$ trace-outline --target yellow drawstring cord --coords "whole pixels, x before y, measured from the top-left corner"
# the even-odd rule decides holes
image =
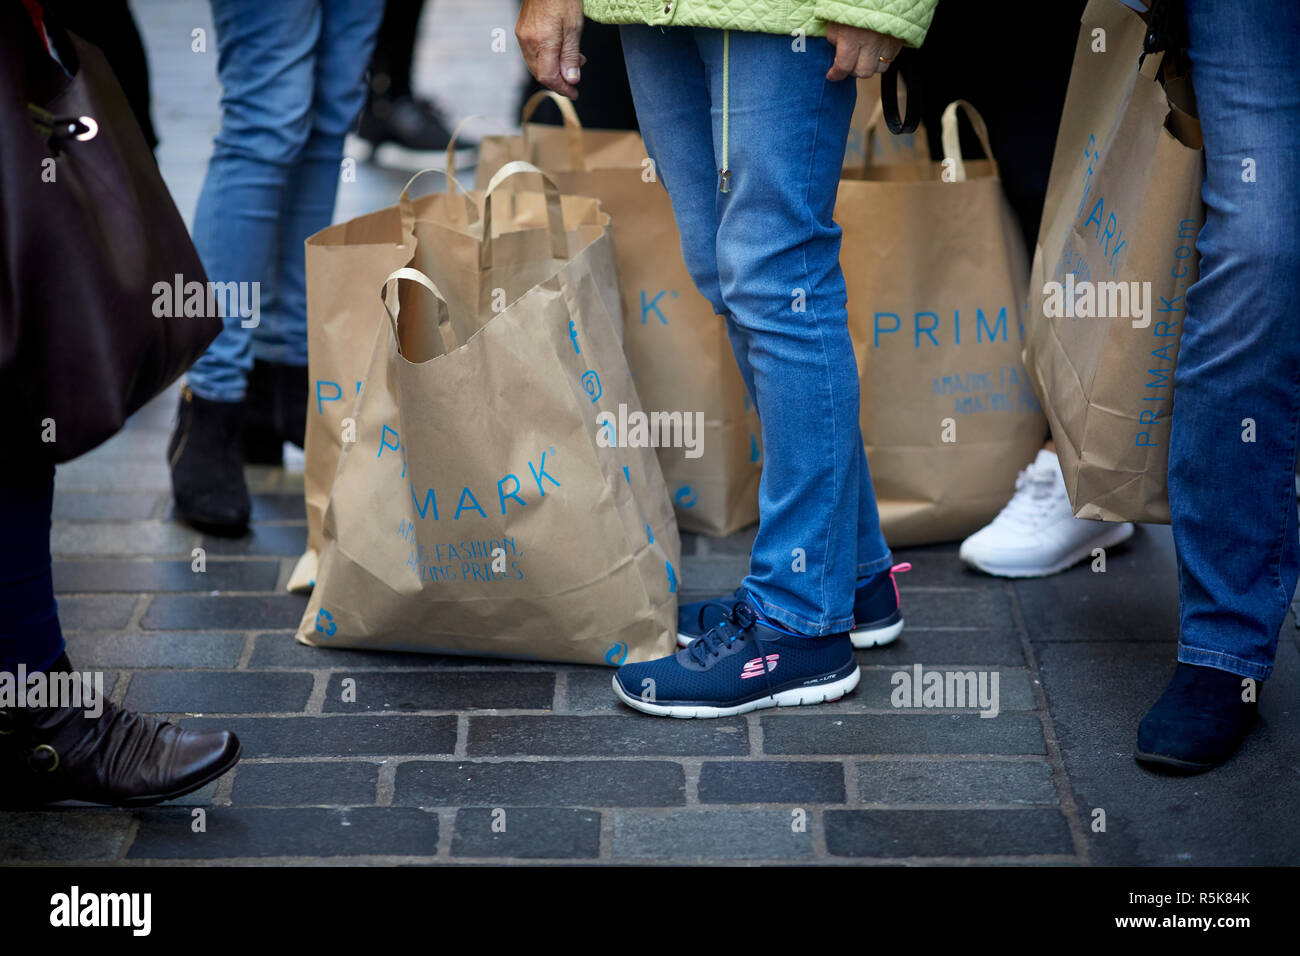
[[[729,182],[731,174],[728,164],[729,108],[729,30],[723,30],[722,122],[721,167],[719,171],[719,190],[726,194],[729,190]]]

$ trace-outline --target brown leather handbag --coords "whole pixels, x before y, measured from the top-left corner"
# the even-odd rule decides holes
[[[92,449],[116,433],[130,416],[184,372],[219,333],[222,321],[216,314],[173,315],[176,283],[208,283],[202,264],[121,89],[99,49],[63,33],[54,42],[63,68],[51,57],[20,3],[0,3],[0,419],[5,423],[0,441],[0,469],[66,461]]]

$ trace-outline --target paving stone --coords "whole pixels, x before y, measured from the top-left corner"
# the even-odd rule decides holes
[[[118,858],[131,833],[133,822],[128,815],[114,810],[68,808],[47,810],[15,812],[0,811],[0,863],[32,862],[43,863],[75,861],[110,861]]]
[[[896,580],[901,591],[929,588],[1004,588],[1004,580],[984,574],[968,567],[957,555],[955,544],[926,547],[901,549],[894,552],[895,563],[911,563],[911,570],[896,575]],[[910,595],[903,598],[905,602],[920,599],[920,595]]]
[[[802,715],[782,714],[761,717],[766,754],[1043,754],[1045,750],[1040,721],[1035,714],[1005,713],[990,719],[971,714],[900,713],[880,715]]]
[[[596,755],[629,756],[747,754],[750,747],[744,719],[726,718],[704,721],[683,721],[659,719],[630,714],[619,716],[485,716],[469,718],[468,754],[474,755],[560,755],[573,756]]]
[[[457,811],[452,844],[452,855],[456,857],[540,859],[595,859],[599,854],[601,817],[599,813],[587,810],[556,808],[466,808]]]
[[[253,522],[274,521],[306,522],[306,510],[304,498],[299,494],[259,494],[251,496],[252,509],[251,516]]]
[[[210,671],[141,671],[134,676],[128,689],[125,704],[130,709],[147,713],[243,714],[300,712],[306,704],[313,687],[313,675],[301,673],[214,672]]]
[[[868,857],[973,857],[1051,855],[1073,855],[1071,836],[1064,816],[1058,810],[827,810],[823,816],[827,848],[833,856]]]
[[[252,555],[299,556],[306,548],[307,529],[305,524],[274,524],[256,523],[251,526],[248,534],[238,537],[224,537],[205,535],[202,543],[210,556],[217,555],[235,556]]]
[[[54,521],[136,521],[150,518],[161,496],[153,493],[107,492],[93,493],[60,491],[55,493],[52,516]]]
[[[65,596],[57,598],[57,606],[61,627],[66,631],[84,629],[123,629],[130,621],[136,600],[134,595]]]
[[[279,563],[270,561],[207,561],[203,572],[196,572],[191,561],[162,561],[106,559],[91,561],[55,561],[53,567],[55,592],[84,592],[253,591],[274,590],[279,574]]]
[[[1173,644],[1097,642],[1039,644],[1038,654],[1046,696],[1094,864],[1110,866],[1295,866],[1300,845],[1300,815],[1295,814],[1296,768],[1300,766],[1300,736],[1295,732],[1300,686],[1300,652],[1286,641],[1279,645],[1275,670],[1259,694],[1260,721],[1233,758],[1212,772],[1188,777],[1161,774],[1143,768],[1132,758],[1139,721],[1166,685],[1175,667]],[[1097,809],[1105,811],[1106,832],[1091,831]]]
[[[632,761],[535,760],[498,762],[407,761],[397,767],[394,805],[445,806],[489,806],[636,807],[677,806],[685,805],[685,774],[682,765],[667,761],[638,760]]]
[[[701,767],[698,788],[700,803],[832,804],[845,802],[844,770],[840,763],[803,761],[717,761],[704,763]]]
[[[623,706],[614,693],[612,686],[612,671],[602,668],[575,668],[566,672],[566,705],[568,710],[580,712],[620,712]]]
[[[805,819],[805,832],[797,832],[792,811],[737,808],[677,811],[670,813],[622,810],[614,812],[613,857],[620,859],[648,859],[717,860],[796,859],[810,857],[813,852],[811,833],[812,821]]]
[[[418,809],[363,807],[343,809],[268,809],[235,807],[209,810],[206,819],[206,833],[192,833],[189,812],[163,809],[135,811],[140,827],[127,855],[128,859],[213,859],[232,858],[382,856],[435,856],[438,844],[438,816]]]
[[[920,662],[926,665],[992,665],[1025,666],[1025,658],[1018,633],[1009,629],[931,630],[912,627],[909,606],[904,602],[906,627],[899,638],[890,644],[857,652],[857,657],[861,665],[911,665]]]
[[[897,685],[895,674],[905,673],[910,681],[914,672],[911,667],[902,666],[888,669],[872,667],[861,670],[861,682],[853,692],[832,705],[837,711],[848,712],[866,709],[892,709],[892,698]],[[975,672],[977,681],[980,674],[987,674],[985,685],[991,693],[993,675],[997,674],[998,686],[997,704],[1000,711],[1014,711],[1033,710],[1036,706],[1028,671],[1023,669],[999,668],[989,669],[954,666],[950,668],[938,668],[936,672],[946,675],[950,673],[970,674]],[[980,709],[977,697],[968,701],[969,709]],[[935,671],[927,664],[923,669],[924,675]],[[970,684],[962,683],[963,689]]]
[[[201,535],[180,525],[153,521],[132,522],[126,534],[121,522],[74,523],[57,521],[52,524],[51,549],[54,556],[79,556],[162,555],[191,557],[193,548],[199,545]]]
[[[902,610],[908,627],[921,629],[936,627],[1015,627],[1010,598],[1002,588],[979,587],[930,589],[914,592],[903,597]]]
[[[286,763],[244,763],[238,766],[234,783],[232,801],[237,806],[345,806],[372,805],[376,802],[379,764],[358,762]]]
[[[126,488],[136,492],[151,491],[170,493],[170,473],[163,454],[155,460],[121,461],[96,461],[89,455],[58,466],[55,487],[60,491],[119,491]]]
[[[858,764],[859,798],[863,804],[1055,804],[1059,802],[1051,777],[1051,768],[1046,762],[1010,761],[958,761],[950,760],[908,761],[876,760]]]
[[[96,632],[84,631],[65,634],[69,657],[77,667],[152,668],[232,668],[237,665],[245,642],[243,635],[226,632],[172,632],[138,631]]]
[[[324,711],[346,713],[383,710],[496,710],[509,709],[550,710],[554,696],[555,678],[554,673],[466,671],[446,672],[380,672],[335,673],[331,676],[324,703]],[[355,702],[344,702],[343,697],[343,680],[355,680]]]
[[[254,596],[164,595],[153,598],[141,622],[142,628],[167,630],[188,629],[246,630],[273,628],[296,628],[301,621],[308,599],[304,595],[279,594]]]
[[[253,653],[249,664],[249,668],[332,669],[370,671],[375,670],[413,670],[483,668],[506,671],[520,669],[535,669],[538,665],[534,662],[446,655],[393,652],[389,651],[318,647],[301,644],[295,639],[293,630],[256,635]]]
[[[1031,639],[1035,642],[1058,641],[1148,641],[1172,644],[1178,633],[1178,610],[1177,565],[1169,527],[1141,526],[1129,544],[1108,551],[1106,573],[1093,573],[1090,561],[1061,574],[1014,584]]]
[[[182,727],[198,730],[228,730],[237,734],[243,747],[243,756],[251,758],[415,755],[450,754],[456,748],[457,718],[453,716],[386,715],[382,716],[268,717],[254,718],[225,717],[211,718],[183,718]]]
[[[702,557],[697,555],[682,558],[681,583],[683,589],[708,592],[712,594],[726,594],[734,590],[741,582],[747,572],[748,558],[735,556],[713,557]]]
[[[723,555],[740,556],[748,560],[758,528],[755,524],[723,537],[704,535],[696,535],[697,551],[700,555]]]

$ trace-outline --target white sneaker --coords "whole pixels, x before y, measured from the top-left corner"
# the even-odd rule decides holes
[[[966,539],[960,546],[959,556],[965,563],[989,574],[1006,577],[1038,577],[1058,573],[1091,555],[1094,548],[1106,548],[1127,540],[1135,532],[1133,523],[1110,523],[1074,518],[1056,453],[1042,448],[1033,463],[1018,475],[1014,496],[992,522]]]

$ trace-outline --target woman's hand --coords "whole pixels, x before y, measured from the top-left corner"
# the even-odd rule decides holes
[[[577,84],[580,78],[580,68],[587,60],[579,51],[579,43],[584,21],[582,0],[523,0],[515,32],[530,73],[543,85],[572,99],[578,98]]]
[[[836,53],[834,62],[827,74],[827,80],[838,81],[851,76],[868,78],[876,74],[885,72],[902,47],[902,41],[894,37],[871,30],[828,21],[826,38],[835,48]]]

